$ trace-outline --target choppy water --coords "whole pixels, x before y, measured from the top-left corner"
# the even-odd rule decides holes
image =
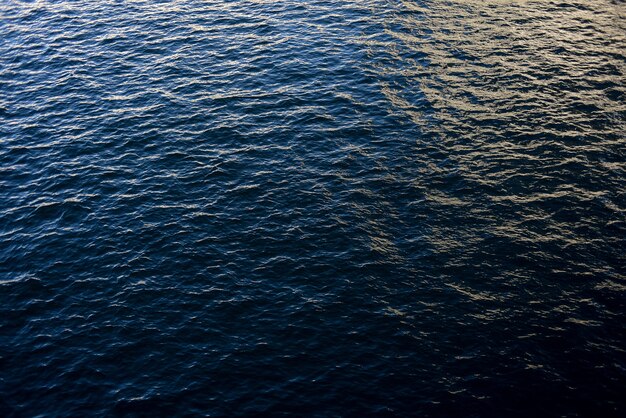
[[[43,1],[23,2],[3,0],[0,7],[0,416],[220,416],[247,415],[483,417],[542,416],[623,417],[626,412],[626,256],[626,5],[622,2],[594,1],[454,0]]]

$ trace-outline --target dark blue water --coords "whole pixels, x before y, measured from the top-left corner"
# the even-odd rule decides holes
[[[344,0],[0,1],[0,417],[217,416],[624,417],[626,407],[626,4],[616,1]]]

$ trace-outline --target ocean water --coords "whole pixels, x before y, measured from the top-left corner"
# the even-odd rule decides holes
[[[0,6],[0,417],[147,417],[208,416],[625,417],[626,403],[626,3],[606,0],[347,0],[1,1]]]

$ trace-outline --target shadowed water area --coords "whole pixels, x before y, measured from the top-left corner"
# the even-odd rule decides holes
[[[626,77],[626,4],[620,1],[341,0],[17,1],[0,1],[0,417],[217,416],[623,417],[626,412]]]

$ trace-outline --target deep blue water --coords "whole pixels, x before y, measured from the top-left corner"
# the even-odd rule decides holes
[[[346,0],[0,1],[0,417],[215,416],[625,417],[626,410],[626,4],[614,1]]]

